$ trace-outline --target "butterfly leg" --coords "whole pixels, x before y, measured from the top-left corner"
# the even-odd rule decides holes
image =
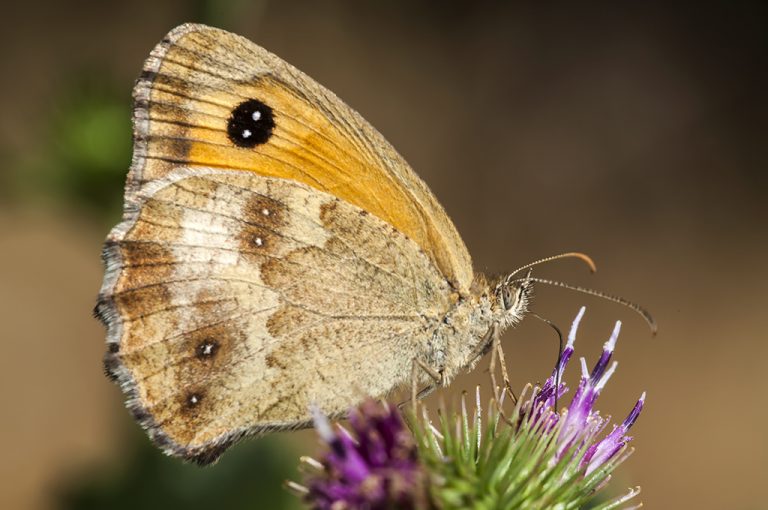
[[[444,385],[445,381],[444,372],[441,370],[437,371],[421,360],[416,359],[415,362],[417,366],[423,370],[435,381],[418,392],[417,397],[418,399],[422,399],[432,393],[436,388]]]
[[[504,389],[509,392],[510,396],[516,401],[516,397],[511,387],[510,380],[508,374],[504,353],[500,340],[500,335],[497,327],[494,323],[489,329],[485,336],[479,345],[482,346],[482,352],[483,354],[489,350],[491,351],[491,359],[489,365],[489,370],[492,386],[492,390],[498,402],[499,396],[497,392],[498,387],[496,381],[496,363],[499,363],[504,385]]]
[[[505,358],[502,346],[498,338],[496,344],[495,352],[498,352],[499,363],[506,390],[507,390],[512,398],[512,402],[515,403],[517,400],[515,393],[511,386],[509,377],[506,365]]]
[[[414,359],[412,364],[411,381],[411,396],[410,400],[413,406],[414,413],[416,410],[416,405],[417,401],[429,395],[438,387],[444,385],[444,374],[442,370],[435,370],[420,359]],[[433,379],[433,383],[418,391],[418,382],[420,369],[424,371]],[[401,409],[408,401],[399,403]]]
[[[498,341],[499,334],[497,325],[493,323],[483,337],[478,343],[469,357],[470,360],[477,360],[489,352],[493,347],[494,343]]]

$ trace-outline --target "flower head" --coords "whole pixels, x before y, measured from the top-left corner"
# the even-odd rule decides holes
[[[577,509],[590,502],[607,483],[614,468],[631,453],[624,446],[632,439],[626,434],[639,415],[645,400],[644,393],[627,418],[606,435],[600,436],[611,418],[603,418],[595,407],[597,398],[616,369],[616,363],[611,361],[620,329],[618,322],[592,371],[587,371],[585,359],[581,358],[582,376],[567,408],[560,412],[554,407],[569,390],[561,378],[572,358],[578,325],[585,311],[582,307],[569,333],[567,344],[551,375],[541,387],[530,393],[530,385],[525,388],[511,410],[505,410],[503,404],[508,391],[490,402],[485,423],[481,418],[479,388],[476,397],[476,409],[470,418],[463,402],[461,412],[451,417],[441,414],[439,424],[433,425],[427,413],[414,428],[419,444],[419,452],[430,473],[430,492],[439,507],[456,509],[473,507],[506,508]],[[603,503],[595,507],[603,510],[617,508],[638,494],[639,489],[632,489],[626,495]]]
[[[367,509],[373,510],[393,508],[411,509],[423,508],[421,502],[424,498],[423,470],[419,463],[414,438],[405,425],[399,413],[382,403],[367,401],[358,409],[351,412],[349,419],[351,431],[340,428],[334,430],[326,418],[319,411],[315,411],[315,426],[328,448],[318,464],[315,460],[314,465],[322,469],[307,478],[306,483],[308,489],[305,498],[314,509],[321,510]]]
[[[583,306],[574,321],[569,334],[567,344],[554,371],[531,401],[529,412],[534,420],[547,420],[548,427],[560,422],[559,432],[556,437],[558,458],[574,447],[588,445],[579,466],[586,467],[586,476],[615,456],[632,438],[626,435],[629,429],[636,421],[643,407],[646,395],[643,393],[623,423],[613,428],[612,432],[599,440],[595,439],[611,419],[603,418],[595,408],[596,401],[608,381],[616,370],[617,362],[610,363],[621,328],[621,322],[617,321],[612,333],[603,346],[602,352],[592,371],[588,371],[585,358],[580,358],[582,375],[578,386],[567,410],[561,415],[554,409],[555,401],[568,391],[567,385],[559,379],[565,370],[574,351],[574,344],[578,327],[585,311]]]

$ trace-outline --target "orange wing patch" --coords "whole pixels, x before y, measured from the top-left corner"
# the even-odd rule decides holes
[[[450,219],[426,186],[387,142],[355,112],[324,88],[294,68],[244,38],[216,29],[195,25],[185,25],[173,31],[152,53],[134,92],[136,101],[134,162],[128,181],[128,201],[144,182],[160,178],[181,164],[249,170],[263,176],[294,180],[331,194],[372,213],[412,239],[429,257],[460,294],[467,295],[473,278],[470,256]],[[274,115],[274,127],[267,142],[251,148],[238,147],[228,136],[227,128],[233,111],[241,103],[255,98],[270,107]]]

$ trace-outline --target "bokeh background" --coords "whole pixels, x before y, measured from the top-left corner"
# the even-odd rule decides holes
[[[293,477],[298,455],[312,453],[317,446],[312,431],[271,436],[238,446],[213,468],[201,469],[161,456],[127,416],[119,390],[102,375],[103,329],[89,315],[102,277],[99,245],[120,214],[122,184],[130,159],[130,92],[145,57],[166,32],[183,21],[200,21],[241,33],[286,59],[337,93],[384,133],[432,188],[458,226],[480,270],[495,274],[561,251],[582,250],[596,257],[600,271],[591,277],[578,263],[566,261],[538,268],[536,274],[613,292],[640,302],[654,312],[661,330],[653,339],[638,316],[619,306],[560,289],[539,288],[534,310],[566,328],[581,303],[589,306],[577,352],[593,360],[617,318],[626,324],[616,353],[621,366],[602,397],[601,409],[621,418],[643,389],[648,391],[647,407],[634,429],[636,453],[615,475],[614,490],[640,484],[648,508],[764,509],[768,456],[765,364],[768,354],[765,316],[768,303],[768,9],[763,2],[626,3],[417,2],[200,0],[108,2],[38,0],[5,7],[0,25],[0,50],[4,67],[0,84],[0,305],[2,312],[0,508],[296,508],[297,502],[281,488],[281,480]],[[557,355],[556,337],[544,324],[530,319],[503,337],[514,385],[545,379]],[[454,382],[452,393],[487,380],[481,369]]]

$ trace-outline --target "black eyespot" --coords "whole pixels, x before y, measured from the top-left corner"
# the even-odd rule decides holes
[[[185,401],[186,399],[186,404],[188,408],[192,408],[196,407],[200,403],[204,396],[200,393],[194,393],[194,392],[187,395]]]
[[[215,340],[210,338],[206,338],[197,346],[196,351],[196,356],[200,359],[213,358],[211,357],[215,356],[220,347],[220,343]]]
[[[260,248],[266,245],[266,240],[263,236],[255,235],[252,238],[252,244],[257,247]]]
[[[251,148],[264,143],[270,138],[275,125],[273,111],[270,107],[258,100],[254,99],[249,99],[234,108],[228,121],[227,129],[228,137],[235,145],[245,148]]]

